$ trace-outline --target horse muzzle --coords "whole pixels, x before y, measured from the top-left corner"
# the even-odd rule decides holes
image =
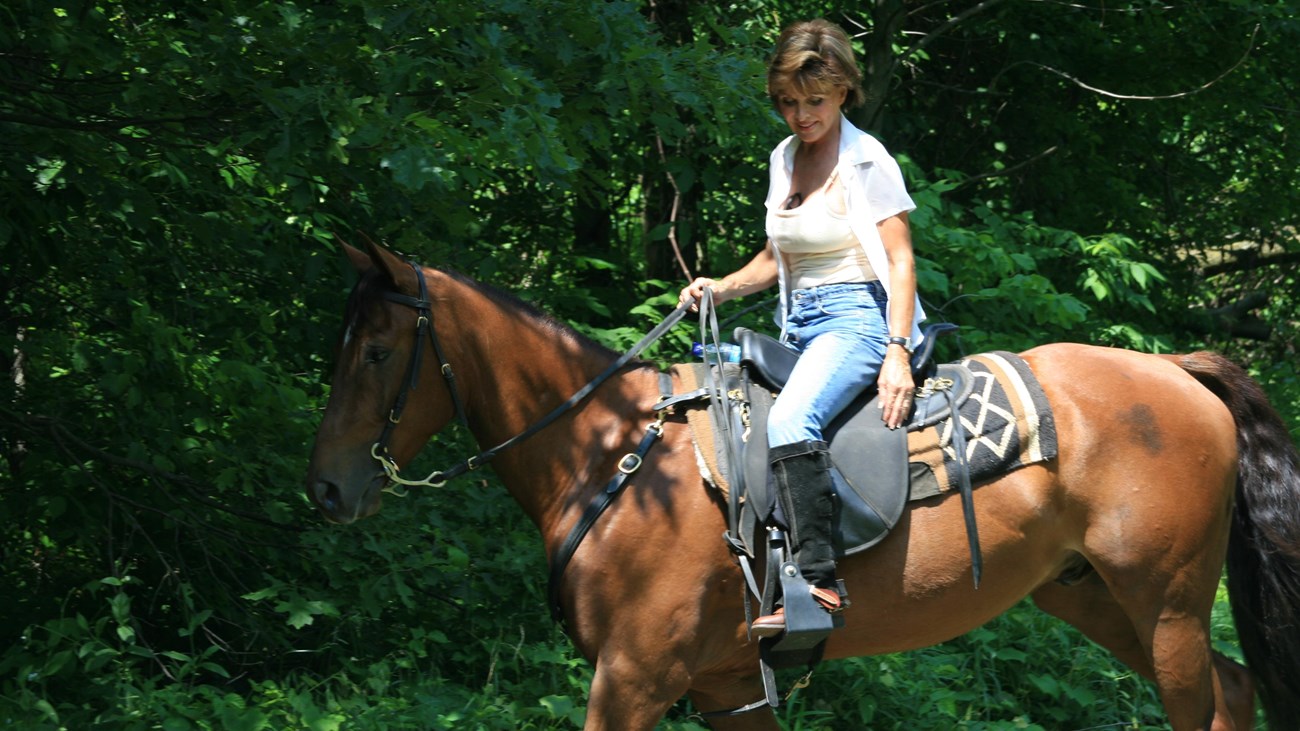
[[[359,519],[371,516],[378,512],[382,503],[382,489],[387,481],[383,474],[377,474],[372,477],[357,494],[356,490],[349,491],[334,480],[323,477],[309,481],[307,489],[308,497],[330,523],[349,524]]]

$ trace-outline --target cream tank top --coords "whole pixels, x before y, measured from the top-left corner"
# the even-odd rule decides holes
[[[853,232],[846,214],[831,210],[831,192],[840,192],[837,170],[824,186],[797,207],[770,211],[767,221],[767,233],[785,257],[792,289],[806,289],[822,285],[872,281],[878,279],[869,262],[864,249]]]

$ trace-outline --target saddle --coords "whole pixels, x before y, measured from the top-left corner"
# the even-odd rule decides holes
[[[834,532],[836,554],[841,557],[862,552],[883,540],[897,523],[908,502],[957,490],[962,496],[977,587],[981,564],[971,493],[973,482],[1055,456],[1055,430],[1049,406],[1029,367],[1016,355],[998,352],[973,356],[957,363],[935,364],[930,361],[936,337],[957,327],[942,323],[927,328],[923,346],[911,359],[918,390],[906,430],[889,430],[881,421],[873,387],[849,405],[824,431],[830,448],[837,499]],[[768,480],[766,417],[799,356],[775,339],[740,327],[733,334],[741,349],[740,363],[676,365],[677,374],[688,388],[697,384],[703,387],[673,398],[683,400],[708,394],[709,408],[687,411],[702,472],[727,497],[729,528],[726,539],[745,571],[750,593],[760,598],[760,612],[771,613],[778,595],[783,597],[788,627],[784,635],[760,641],[765,681],[772,676],[768,668],[817,663],[826,636],[843,621],[813,604],[778,526],[771,520],[776,501]],[[767,563],[763,588],[759,590],[750,564],[760,555]],[[774,686],[767,681],[769,704],[776,699]]]
[[[907,430],[888,430],[874,406],[877,394],[874,386],[859,396],[828,426],[824,435],[831,452],[834,482],[839,501],[834,529],[836,554],[841,557],[868,549],[884,538],[896,523],[907,502],[909,478],[907,432],[931,426],[950,416],[954,404],[964,403],[972,391],[973,379],[966,367],[956,364],[934,364],[930,362],[936,336],[957,329],[953,324],[941,323],[928,327],[922,348],[913,355],[912,369],[918,388]],[[799,355],[773,338],[741,327],[734,334],[742,352],[741,365],[749,365],[756,388],[749,388],[751,432],[741,451],[744,474],[745,502],[759,522],[767,520],[775,503],[767,475],[766,415],[776,395],[784,386]]]

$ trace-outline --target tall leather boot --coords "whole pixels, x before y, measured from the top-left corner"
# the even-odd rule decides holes
[[[841,609],[841,599],[836,586],[833,532],[834,491],[829,448],[823,440],[807,440],[802,442],[774,447],[769,453],[772,474],[788,528],[788,539],[801,574],[812,586],[812,596],[829,611]],[[750,629],[757,637],[768,637],[779,633],[785,629],[784,615],[779,612],[756,619]]]

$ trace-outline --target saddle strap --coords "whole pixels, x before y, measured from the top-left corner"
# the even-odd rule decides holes
[[[583,539],[599,518],[623,489],[629,477],[640,468],[649,449],[662,434],[662,411],[658,411],[660,418],[648,426],[635,451],[627,454],[619,461],[617,473],[587,508],[579,520],[573,527],[556,553],[552,564],[548,582],[548,601],[553,621],[563,626],[563,608],[559,599],[559,590],[564,572]],[[659,373],[661,402],[672,396],[672,379],[667,373]]]
[[[982,574],[982,552],[980,546],[974,508],[970,470],[967,454],[965,434],[953,389],[948,389],[944,392],[949,403],[953,429],[952,436],[952,443],[956,456],[955,464],[958,474],[959,489],[972,564],[974,586],[978,590]]]
[[[670,410],[681,404],[694,402],[709,399],[712,395],[711,391],[707,388],[702,387],[685,393],[667,396],[663,398],[655,405],[654,410],[659,411]]]
[[[795,692],[808,686],[815,668],[822,660],[826,643],[820,642],[807,653],[806,673],[792,684],[783,697],[779,692],[776,684],[775,671],[770,659],[773,640],[760,640],[760,674],[763,686],[764,698],[736,708],[697,713],[703,719],[734,717],[765,708],[778,708],[783,700],[788,701]],[[767,613],[774,611],[775,588],[779,582],[778,575],[780,564],[788,558],[785,554],[786,543],[783,532],[773,527],[768,528],[768,565],[762,594],[760,598],[760,611]],[[751,590],[759,597],[757,585],[748,567],[746,551],[743,546],[728,536],[724,536],[737,554]],[[749,596],[745,596],[747,626],[751,624]]]

